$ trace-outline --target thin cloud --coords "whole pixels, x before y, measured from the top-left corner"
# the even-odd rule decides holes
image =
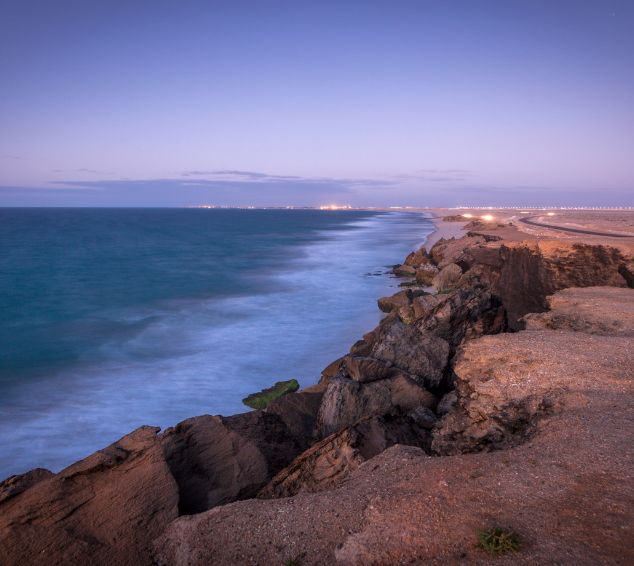
[[[229,177],[238,180],[249,180],[253,181],[260,180],[296,180],[302,177],[286,175],[277,175],[260,172],[237,170],[230,170],[197,170],[185,171],[180,174],[183,176],[202,176],[225,177]]]

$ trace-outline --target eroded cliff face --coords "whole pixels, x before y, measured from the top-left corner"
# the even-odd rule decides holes
[[[522,328],[519,319],[527,313],[542,312],[548,309],[547,297],[559,290],[571,287],[605,286],[626,287],[631,284],[631,260],[618,249],[613,247],[556,241],[528,241],[524,242],[503,242],[471,247],[464,253],[464,262],[473,269],[473,275],[486,282],[503,303],[507,311],[509,324],[514,329]]]
[[[236,521],[226,515],[239,510],[225,504],[257,496],[263,499],[329,493],[355,476],[369,478],[366,465],[393,444],[413,446],[427,456],[420,465],[433,457],[506,449],[531,440],[545,421],[562,412],[562,391],[574,386],[576,379],[590,380],[590,370],[563,378],[572,361],[600,373],[618,372],[618,367],[591,364],[592,352],[615,348],[621,358],[632,345],[632,266],[632,253],[612,247],[500,237],[494,228],[473,227],[465,238],[439,241],[428,253],[424,248],[407,257],[405,274],[426,286],[432,280],[438,288],[413,287],[378,301],[386,316],[376,328],[351,347],[350,353],[326,368],[319,385],[278,399],[266,409],[229,417],[196,416],[160,434],[149,426],[57,474],[39,470],[0,483],[0,564],[151,564],[151,543],[171,524],[158,544],[154,559],[163,564],[224,563],[247,558],[246,541],[230,543],[233,555],[209,541]],[[358,550],[358,542],[336,540],[349,550],[325,551],[323,562],[314,557],[305,563],[375,563]],[[277,510],[276,502],[243,503],[256,516]],[[277,561],[292,558],[273,552]],[[619,312],[608,315],[616,303]]]

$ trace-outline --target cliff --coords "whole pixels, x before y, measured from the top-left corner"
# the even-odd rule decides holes
[[[519,533],[520,551],[497,559],[502,563],[590,563],[634,560],[628,540],[632,538],[633,403],[631,354],[634,345],[633,258],[631,247],[533,238],[508,226],[474,224],[463,238],[438,241],[431,249],[410,254],[398,272],[412,277],[414,285],[378,303],[387,316],[343,357],[325,368],[319,385],[277,399],[268,408],[230,417],[197,416],[163,432],[146,426],[56,475],[39,469],[0,483],[0,564],[284,564],[367,564],[488,562],[487,553],[475,547],[479,530],[499,525]]]

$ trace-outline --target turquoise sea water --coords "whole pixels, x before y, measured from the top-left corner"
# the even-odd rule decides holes
[[[280,379],[297,378],[303,386],[315,383],[323,366],[347,351],[351,344],[380,320],[375,300],[398,284],[385,270],[424,240],[434,227],[422,214],[348,211],[159,209],[0,209],[0,478],[38,466],[56,470],[104,446],[144,423],[164,427],[198,414],[230,414],[246,410],[240,399]]]

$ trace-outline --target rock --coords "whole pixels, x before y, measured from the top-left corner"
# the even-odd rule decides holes
[[[331,434],[353,425],[361,419],[387,414],[395,409],[408,412],[420,406],[434,407],[436,403],[435,396],[420,386],[411,378],[402,373],[387,379],[366,383],[362,383],[346,378],[335,378],[328,385],[319,411],[316,425],[319,436],[323,438]]]
[[[414,422],[419,426],[424,429],[430,430],[434,428],[438,420],[437,416],[429,407],[420,406],[406,415]]]
[[[258,494],[258,498],[267,499],[291,496],[301,492],[313,492],[331,488],[338,484],[362,463],[364,459],[359,450],[359,446],[363,443],[362,435],[353,427],[349,427],[322,440],[304,452],[286,468],[277,474]]]
[[[0,503],[23,492],[41,481],[49,478],[54,475],[51,471],[41,468],[36,468],[23,474],[10,476],[0,483]]]
[[[416,319],[420,319],[428,315],[437,307],[441,300],[437,295],[432,295],[431,294],[415,298],[412,302],[412,307],[415,320]]]
[[[429,295],[429,293],[422,289],[406,289],[388,297],[383,297],[378,300],[378,306],[381,311],[389,314],[391,312],[409,312],[408,310],[413,301],[418,297]]]
[[[415,268],[419,268],[423,265],[431,263],[427,253],[425,247],[421,247],[416,251],[409,254],[406,258],[404,265],[410,266]]]
[[[316,419],[326,386],[321,384],[286,395],[271,402],[265,411],[278,415],[283,422],[302,450],[306,449],[313,441]]]
[[[262,411],[254,411],[230,417],[211,416],[207,415],[188,419],[165,431],[160,438],[170,470],[177,483],[180,495],[179,514],[190,514],[197,513],[228,502],[252,496],[299,453],[301,446],[291,434],[280,416],[276,414]]]
[[[337,375],[340,370],[342,366],[344,357],[342,357],[332,362],[322,370],[320,379],[318,384],[327,384],[328,381]],[[358,341],[357,344],[364,342],[362,341]]]
[[[446,222],[467,222],[468,219],[461,214],[458,214],[454,215],[449,215],[442,217],[442,220]]]
[[[404,290],[397,293],[391,296],[387,297],[383,297],[378,299],[378,307],[382,312],[389,313],[404,306],[408,306],[410,303],[410,295],[408,294],[408,290]]]
[[[443,268],[432,280],[432,285],[436,288],[439,293],[445,292],[450,289],[455,288],[458,284],[462,275],[462,271],[460,267],[454,263],[450,263]]]
[[[558,378],[554,370],[570,373],[572,362],[568,355],[563,357],[559,354],[564,351],[577,358],[574,363],[576,372],[578,360],[590,357],[592,353],[576,351],[572,336],[547,331],[542,333],[526,332],[483,337],[466,344],[454,368],[456,376],[456,405],[445,414],[433,436],[432,448],[438,455],[446,455],[500,449],[517,445],[533,434],[540,419],[551,413],[557,402],[556,392],[552,388],[552,383],[541,377],[546,374]]]
[[[416,271],[416,282],[422,285],[427,286],[431,286],[434,278],[439,272],[438,268],[431,264],[427,264],[419,267]]]
[[[416,270],[414,267],[407,265],[398,265],[393,268],[394,275],[399,276],[411,277],[415,276]]]
[[[634,336],[634,290],[625,288],[607,287],[588,287],[584,288],[570,288],[559,291],[547,298],[550,310],[544,313],[527,314],[522,320],[526,325],[526,329],[550,329],[580,331],[592,334],[622,336]]]
[[[440,400],[436,409],[436,414],[441,417],[447,414],[453,410],[457,402],[457,395],[455,391],[450,391],[444,395]]]
[[[374,358],[355,356],[346,356],[344,359],[344,365],[347,371],[347,376],[356,381],[361,382],[365,382],[374,381],[387,378],[394,373],[390,363],[383,362]]]
[[[395,367],[410,375],[425,387],[435,387],[440,383],[449,355],[449,345],[447,341],[428,332],[421,332],[417,326],[406,324],[397,318],[386,318],[379,326],[375,341],[371,349],[370,356],[381,361],[390,363]]]
[[[441,238],[432,248],[429,253],[432,260],[440,270],[451,263],[461,264],[465,259],[465,252],[480,245],[485,243],[485,239],[480,236],[471,237],[465,236],[456,240],[455,238],[447,239]]]
[[[141,427],[108,447],[69,467],[57,474],[39,481],[26,490],[0,503],[0,562],[3,566],[34,565],[44,566],[74,564],[109,565],[150,565],[149,545],[178,515],[178,489],[166,462],[157,436],[158,428]]]
[[[356,424],[326,438],[303,453],[288,466],[273,478],[271,482],[259,492],[258,497],[266,499],[292,496],[302,492],[315,492],[333,488],[338,485],[364,462],[379,454],[392,445],[399,444],[423,447],[429,445],[428,422],[421,417],[422,412],[415,418],[389,415],[362,420]],[[429,411],[433,417],[433,412],[420,406],[419,411]]]

